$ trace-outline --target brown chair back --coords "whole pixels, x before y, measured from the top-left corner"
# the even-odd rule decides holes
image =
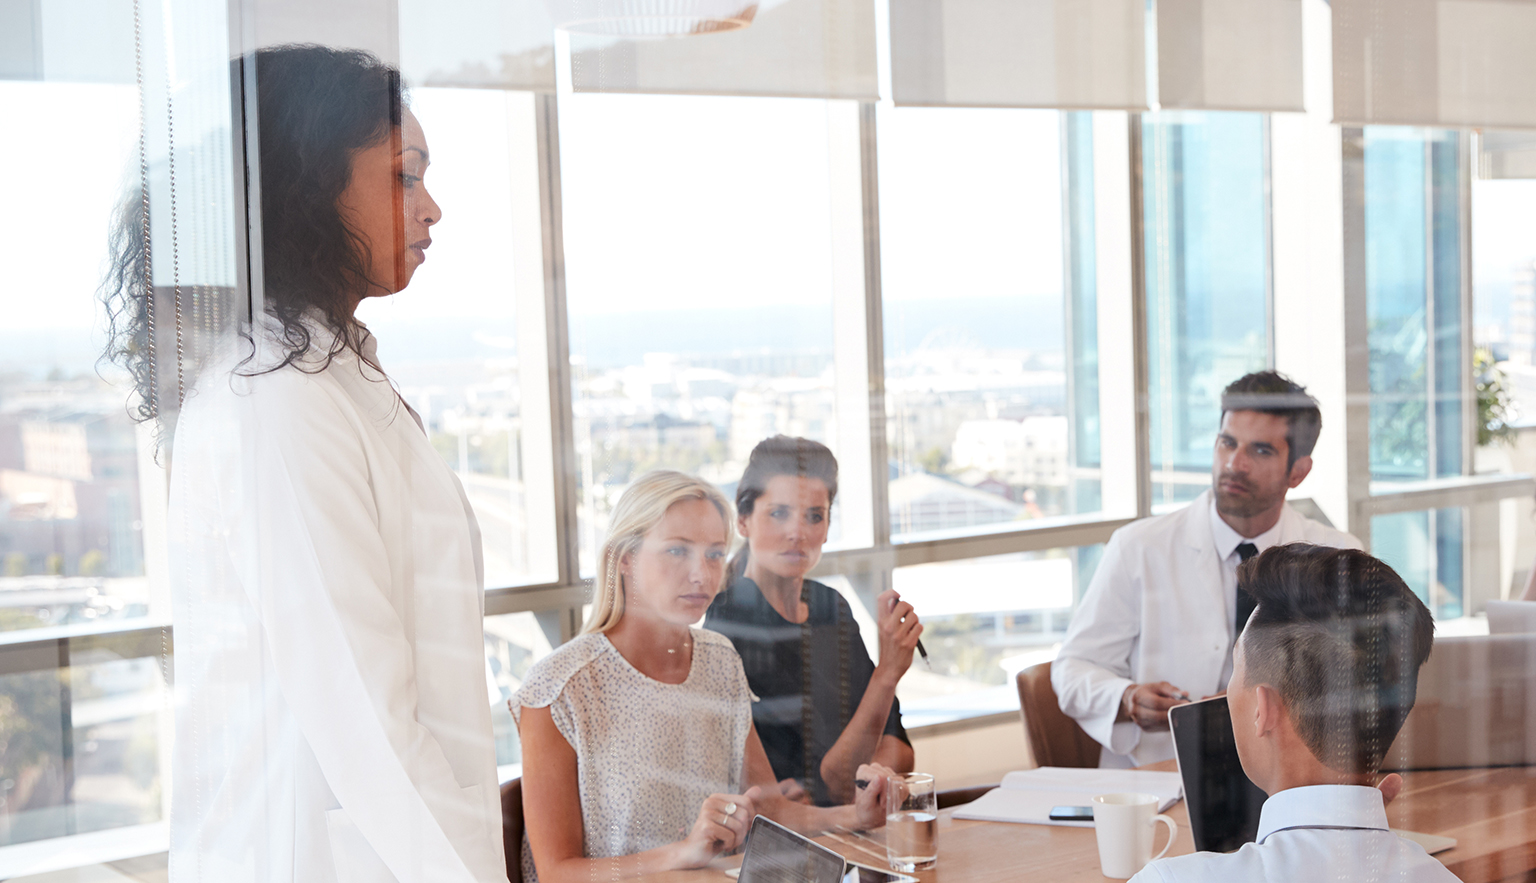
[[[1017,674],[1017,685],[1024,728],[1035,762],[1040,766],[1092,768],[1099,766],[1101,745],[1084,732],[1077,722],[1062,712],[1051,682],[1051,662],[1045,662],[1030,667]]]
[[[521,782],[520,778],[514,778],[501,786],[501,802],[503,817],[503,828],[504,850],[509,883],[523,883],[521,868],[521,862],[524,821]]]

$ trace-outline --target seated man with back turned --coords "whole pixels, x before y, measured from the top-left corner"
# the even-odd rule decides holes
[[[1389,831],[1382,792],[1372,785],[1384,756],[1414,704],[1418,671],[1430,653],[1434,627],[1430,612],[1390,567],[1363,552],[1299,544],[1273,548],[1239,567],[1239,582],[1258,602],[1238,642],[1228,697],[1238,752],[1245,774],[1270,796],[1262,808],[1257,840],[1230,854],[1199,853],[1151,862],[1133,880],[1142,883],[1185,881],[1233,881],[1370,880],[1385,883],[1435,883],[1457,879],[1420,846]]]
[[[1253,608],[1253,600],[1237,590],[1237,564],[1271,547],[1297,542],[1359,549],[1361,541],[1303,516],[1285,502],[1285,492],[1302,483],[1312,468],[1312,450],[1323,427],[1323,415],[1305,388],[1272,370],[1239,377],[1221,393],[1221,419],[1211,469],[1211,488],[1181,510],[1127,524],[1112,535],[1051,669],[1051,682],[1064,712],[1103,746],[1099,766],[1127,767],[1173,759],[1173,738],[1168,732],[1168,708],[1222,692],[1232,674],[1232,646]]]

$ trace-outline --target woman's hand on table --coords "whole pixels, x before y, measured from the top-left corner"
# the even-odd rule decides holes
[[[814,801],[797,779],[787,778],[778,782],[777,786],[781,794],[788,800],[799,804],[811,805]]]
[[[881,764],[873,763],[860,765],[857,770],[856,777],[857,784],[854,805],[860,829],[871,829],[883,826],[886,818],[886,803],[887,777],[896,775],[895,771]]]
[[[877,597],[877,628],[879,641],[877,670],[885,669],[898,678],[905,673],[912,664],[915,650],[923,628],[911,604],[902,601],[894,589],[888,589]]]
[[[704,801],[694,824],[684,839],[675,844],[677,850],[675,868],[694,868],[703,866],[720,853],[734,850],[743,843],[755,812],[753,801],[748,795],[713,794]]]

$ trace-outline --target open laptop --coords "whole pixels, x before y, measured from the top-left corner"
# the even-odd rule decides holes
[[[1230,852],[1256,839],[1262,805],[1267,797],[1243,772],[1237,752],[1227,699],[1223,696],[1174,707],[1170,710],[1169,719],[1195,847],[1199,851]]]
[[[1505,634],[1523,634],[1536,633],[1536,601],[1504,601],[1496,600],[1488,602],[1486,611],[1490,634],[1496,635]]]
[[[759,814],[748,833],[742,865],[739,870],[739,883],[918,883],[917,878],[881,869],[850,863],[839,854]]]
[[[1415,705],[1386,758],[1383,769],[1402,770],[1527,765],[1536,764],[1536,634],[1499,634],[1484,636],[1446,636],[1435,639],[1429,659],[1420,670]]]

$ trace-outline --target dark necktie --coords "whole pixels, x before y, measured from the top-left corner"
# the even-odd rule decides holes
[[[1257,604],[1256,599],[1247,591],[1239,585],[1237,589],[1236,600],[1236,614],[1234,635],[1240,634]],[[1243,542],[1236,547],[1236,551],[1239,555],[1242,562],[1247,561],[1258,554],[1256,546],[1250,542]]]

